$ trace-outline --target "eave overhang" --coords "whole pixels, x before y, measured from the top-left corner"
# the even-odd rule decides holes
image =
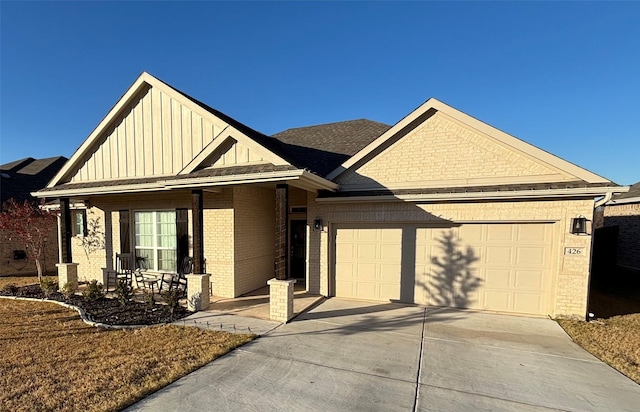
[[[306,190],[316,192],[320,190],[331,191],[338,190],[338,185],[314,174],[304,169],[296,169],[282,171],[251,173],[237,175],[215,176],[182,177],[170,176],[150,182],[137,183],[131,179],[124,184],[117,184],[117,181],[112,181],[107,184],[88,187],[80,185],[67,184],[59,189],[53,188],[32,193],[33,197],[44,198],[119,194],[128,193],[139,193],[198,188],[221,189],[226,186],[231,186],[249,184],[258,184],[276,182],[286,182],[291,185]],[[72,186],[82,186],[76,188]]]
[[[629,187],[609,187],[574,188],[539,190],[518,190],[463,192],[417,193],[407,194],[397,193],[393,194],[365,195],[354,192],[352,197],[344,193],[340,196],[325,196],[316,199],[321,203],[348,203],[393,202],[402,201],[418,203],[431,203],[465,201],[499,201],[541,199],[574,198],[592,198],[604,196],[608,193],[618,193],[627,191]]]

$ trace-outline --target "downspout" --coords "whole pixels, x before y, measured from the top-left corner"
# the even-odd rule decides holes
[[[591,237],[589,267],[587,287],[587,306],[585,316],[585,320],[588,322],[592,320],[596,315],[589,311],[590,297],[591,286],[592,280],[593,254],[594,242],[594,229],[592,225],[592,230]],[[601,206],[605,204],[611,200],[614,192],[607,192],[601,200],[594,202],[594,207],[592,215],[592,223],[595,223],[596,213],[596,209]]]
[[[607,192],[603,198],[599,200],[594,203],[594,209],[605,204],[610,201],[614,193],[615,192]]]

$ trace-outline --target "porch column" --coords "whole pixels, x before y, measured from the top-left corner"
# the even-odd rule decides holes
[[[59,200],[60,207],[59,228],[59,251],[60,263],[56,264],[58,275],[58,284],[61,290],[67,283],[76,290],[78,277],[77,270],[78,264],[72,262],[71,236],[72,238],[71,214],[69,206],[69,199],[61,198]]]
[[[203,222],[203,190],[192,190],[192,212],[193,252],[193,274],[203,274],[205,271],[204,267]]]
[[[193,255],[193,273],[186,275],[187,281],[187,298],[188,310],[197,311],[208,309],[210,302],[210,275],[205,273],[204,260],[204,252],[203,209],[203,190],[192,190],[192,227],[193,239],[192,243]]]
[[[60,220],[61,240],[60,247],[61,263],[72,263],[72,257],[71,240],[72,236],[71,215],[69,204],[69,199],[63,198],[59,198],[60,210]]]
[[[276,186],[275,201],[275,274],[275,278],[279,280],[286,280],[288,277],[287,263],[288,227],[288,184],[279,184]]]

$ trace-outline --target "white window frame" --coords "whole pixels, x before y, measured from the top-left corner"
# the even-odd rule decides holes
[[[159,260],[158,251],[163,250],[173,250],[177,258],[177,244],[174,233],[174,247],[164,247],[158,246],[158,213],[173,213],[173,224],[175,228],[177,216],[175,210],[167,209],[159,209],[157,210],[137,210],[133,211],[133,235],[135,256],[138,256],[137,250],[152,250],[153,260],[152,262],[147,262],[148,266],[148,271],[153,272],[171,272],[175,270],[171,269],[159,269],[158,266]],[[151,226],[152,224],[152,232],[153,246],[140,246],[137,241],[138,231],[137,217],[139,213],[151,213],[152,219]]]

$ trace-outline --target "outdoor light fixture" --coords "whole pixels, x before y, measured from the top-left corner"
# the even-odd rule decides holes
[[[587,221],[586,217],[582,216],[578,216],[578,217],[572,219],[571,222],[571,234],[579,235],[582,234],[587,234]]]
[[[313,230],[316,231],[321,231],[323,228],[323,223],[322,219],[318,218],[317,217],[314,221],[313,226]]]

